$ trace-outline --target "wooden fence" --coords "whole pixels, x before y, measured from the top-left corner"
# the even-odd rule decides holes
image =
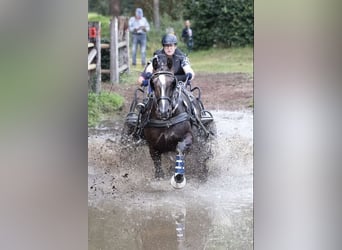
[[[101,91],[101,74],[110,74],[110,81],[112,84],[119,83],[119,74],[125,71],[129,71],[129,42],[128,21],[128,17],[113,17],[110,21],[110,44],[101,43],[101,22],[88,22],[88,79],[91,81],[95,81],[95,86],[94,90],[97,94]],[[110,69],[103,69],[101,66],[101,49],[110,49]]]
[[[88,22],[88,81],[92,83],[95,82],[94,87],[93,91],[98,94],[101,90],[101,36],[100,38],[101,30],[101,22]]]

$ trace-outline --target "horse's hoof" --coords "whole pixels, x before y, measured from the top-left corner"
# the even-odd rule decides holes
[[[186,184],[186,179],[184,175],[180,174],[176,174],[171,177],[171,184],[174,188],[179,189],[183,188]]]

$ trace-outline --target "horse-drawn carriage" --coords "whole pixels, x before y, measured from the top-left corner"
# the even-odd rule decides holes
[[[135,91],[130,110],[126,118],[125,126],[126,128],[125,133],[130,135],[139,140],[142,139],[148,143],[150,154],[154,163],[156,178],[164,178],[164,172],[161,167],[161,154],[167,152],[173,151],[177,152],[174,173],[171,179],[172,186],[176,188],[182,188],[186,185],[184,155],[190,148],[195,137],[201,137],[205,139],[214,134],[211,130],[213,120],[213,116],[209,111],[205,110],[201,98],[201,90],[197,87],[192,88],[189,80],[179,81],[171,71],[173,61],[155,57],[152,61],[154,72],[151,77],[149,82],[150,92],[145,88],[139,88]]]

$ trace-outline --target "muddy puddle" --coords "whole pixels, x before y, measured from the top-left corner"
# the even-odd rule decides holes
[[[123,149],[120,145],[121,125],[120,120],[104,122],[98,129],[89,131],[88,144],[88,193],[89,249],[243,249],[253,249],[253,114],[249,111],[212,111],[215,121],[217,136],[210,144],[211,154],[209,159],[205,158],[205,153],[201,152],[190,153],[185,160],[186,164],[187,184],[184,189],[176,190],[171,187],[169,178],[159,181],[153,179],[153,163],[149,156],[148,149],[144,144],[132,145]],[[206,180],[197,177],[194,157],[204,157],[209,171]],[[170,170],[174,161],[173,154],[163,156],[163,165]]]

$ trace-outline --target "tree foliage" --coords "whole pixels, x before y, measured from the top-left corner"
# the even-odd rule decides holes
[[[214,46],[226,47],[231,46],[239,46],[252,45],[254,41],[254,17],[253,0],[167,0],[163,1],[159,1],[159,14],[162,18],[161,29],[164,30],[164,27],[173,27],[178,22],[187,19],[191,19],[195,43],[195,48],[208,48]],[[129,16],[133,16],[136,8],[139,7],[144,10],[144,16],[149,20],[152,26],[153,14],[153,0],[120,0],[120,15]],[[92,12],[96,12],[103,15],[109,15],[109,4],[110,0],[88,0],[88,11]],[[183,9],[178,7],[183,5]]]
[[[120,3],[121,10],[120,15],[130,16],[134,15],[136,7],[140,7],[144,10],[144,14],[149,20],[153,20],[153,0],[121,0]],[[178,20],[182,18],[183,13],[183,9],[178,7],[183,5],[184,0],[166,0],[164,1],[159,1],[159,6],[160,16],[161,16],[166,14],[170,16],[172,20]],[[88,12],[96,12],[102,15],[109,15],[109,6],[110,0],[88,0]]]
[[[109,13],[109,0],[88,0],[88,12],[95,12],[102,15],[108,15]]]
[[[254,39],[254,31],[253,27],[254,23],[253,0],[193,0],[184,2],[184,19],[188,19],[192,20],[192,24],[196,48],[208,48],[214,45],[225,47],[230,46],[244,46],[253,44]]]

